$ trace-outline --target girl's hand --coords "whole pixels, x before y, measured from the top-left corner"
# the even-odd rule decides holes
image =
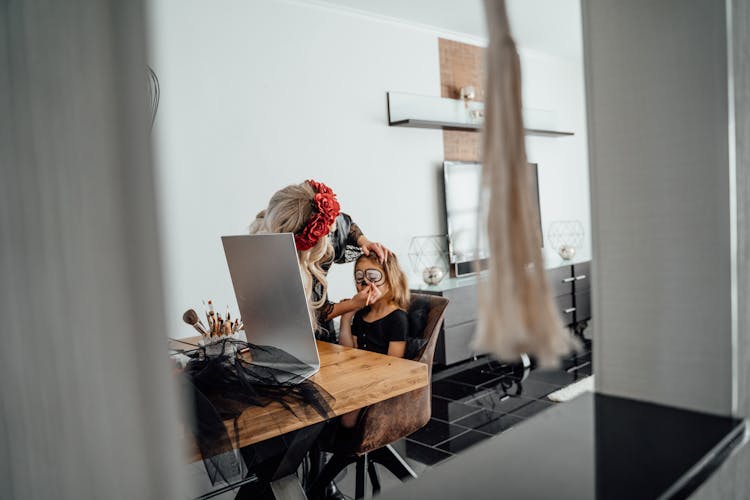
[[[382,244],[377,242],[373,242],[369,240],[365,237],[361,236],[359,240],[360,247],[365,256],[369,256],[372,251],[377,256],[381,264],[387,262],[388,256],[393,253]]]
[[[351,324],[353,318],[355,314],[354,310],[345,313],[341,315],[341,320],[342,324],[345,322],[349,324]]]
[[[340,329],[340,336],[339,340],[340,344],[349,347],[356,347],[356,342],[351,332],[352,320],[354,313],[355,312],[351,311],[346,313],[341,316]]]

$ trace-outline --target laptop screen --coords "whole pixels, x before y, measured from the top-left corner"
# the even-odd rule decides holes
[[[244,324],[248,342],[261,346],[271,346],[282,350],[317,371],[319,359],[314,333],[314,329],[310,316],[292,233],[231,236],[221,237],[241,317]]]

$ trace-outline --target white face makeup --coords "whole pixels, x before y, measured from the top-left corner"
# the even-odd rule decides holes
[[[389,288],[386,282],[384,269],[377,263],[369,259],[361,259],[355,264],[354,275],[355,285],[358,292],[363,291],[371,285],[375,285],[379,290],[381,294],[381,298],[389,294]]]
[[[357,285],[361,286],[365,286],[369,283],[373,283],[377,286],[382,286],[384,279],[382,271],[372,268],[366,269],[357,269],[354,274],[354,278]]]

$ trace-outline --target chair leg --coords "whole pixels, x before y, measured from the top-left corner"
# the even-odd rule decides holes
[[[368,461],[367,454],[361,456],[356,459],[355,491],[355,497],[357,500],[364,499],[365,491],[365,483],[366,479],[365,474],[366,465]]]
[[[370,481],[372,485],[372,490],[373,496],[377,495],[380,491],[381,488],[378,473],[375,467],[375,461],[368,459],[367,462],[368,470],[368,474],[370,478]]]
[[[307,488],[311,485],[315,478],[317,478],[321,470],[321,465],[324,461],[323,457],[324,453],[316,444],[310,450],[308,454],[309,469],[308,469],[306,481],[305,488]]]
[[[368,458],[373,461],[382,465],[402,481],[409,478],[417,478],[417,475],[398,453],[393,449],[391,445],[387,445],[369,453],[368,454]]]
[[[322,497],[324,491],[327,485],[331,483],[339,473],[352,463],[357,462],[357,456],[349,455],[351,456],[334,454],[322,469],[320,473],[312,482],[307,492],[308,499],[316,500]]]

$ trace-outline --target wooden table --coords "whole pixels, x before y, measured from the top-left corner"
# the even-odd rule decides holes
[[[333,414],[337,416],[426,386],[429,382],[428,367],[422,363],[319,341],[317,345],[321,364],[320,371],[310,378],[329,393],[335,399],[331,403]],[[235,435],[235,420],[227,420],[225,424],[232,442],[238,442],[241,448],[319,423],[324,420],[313,408],[299,404],[292,404],[295,415],[278,403],[272,403],[265,407],[249,407],[238,418],[237,427],[239,436]],[[190,461],[200,460],[200,453],[193,443]],[[172,341],[170,347],[185,349],[184,345]],[[182,339],[190,343],[197,344],[199,337]]]

